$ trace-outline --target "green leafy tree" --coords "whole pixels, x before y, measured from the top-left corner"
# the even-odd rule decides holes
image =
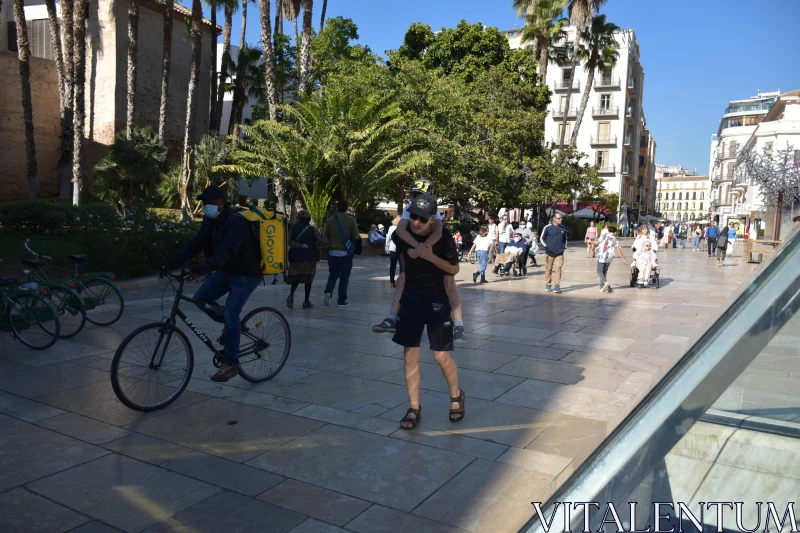
[[[232,133],[234,148],[239,139],[244,107],[250,98],[258,99],[266,97],[266,92],[264,88],[264,66],[262,60],[262,51],[257,48],[251,48],[245,45],[239,50],[236,62],[228,58],[228,69],[231,74],[231,78],[223,82],[224,91],[232,93],[233,97],[232,108],[229,122],[228,131]]]
[[[134,203],[140,201],[147,201],[158,186],[167,156],[167,149],[160,141],[156,132],[151,127],[135,127],[131,139],[124,133],[118,134],[108,153],[94,168],[95,181],[92,187],[93,194],[99,198],[113,204],[121,214]]]
[[[351,44],[359,38],[357,26],[352,19],[339,16],[327,20],[327,24],[319,35],[311,41],[312,73],[315,86],[327,84],[331,75],[338,73],[345,69],[350,70],[362,62],[376,64],[375,59],[368,47]]]
[[[479,72],[486,72],[490,67],[498,65],[508,58],[511,52],[507,38],[495,27],[484,27],[481,23],[469,24],[463,19],[455,29],[443,29],[435,36],[422,57],[424,64],[429,68],[441,68],[446,75],[456,75],[464,78],[468,83],[474,81]]]

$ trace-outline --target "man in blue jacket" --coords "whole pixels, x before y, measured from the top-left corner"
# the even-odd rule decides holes
[[[556,213],[552,220],[552,223],[546,226],[543,230],[540,237],[540,242],[544,249],[546,256],[546,267],[545,272],[546,292],[551,292],[551,283],[553,276],[553,270],[555,270],[555,286],[552,290],[557,294],[561,293],[560,285],[562,269],[564,260],[563,254],[567,246],[567,235],[566,230],[562,225],[563,216],[559,213]]]
[[[711,224],[707,230],[707,235],[706,233],[708,248],[708,256],[711,257],[715,254],[717,246],[717,239],[719,235],[719,230],[716,225],[716,221],[712,221]]]
[[[204,205],[204,217],[200,229],[194,238],[163,263],[162,271],[179,266],[202,252],[206,255],[204,263],[191,269],[191,280],[208,275],[205,281],[193,296],[195,300],[219,306],[217,300],[227,294],[223,317],[211,310],[200,307],[213,321],[224,324],[224,331],[218,342],[224,345],[225,359],[220,369],[211,377],[211,381],[226,382],[238,374],[241,325],[240,314],[245,304],[262,279],[260,267],[260,249],[248,221],[226,201],[223,191],[215,186],[208,186],[198,198]]]

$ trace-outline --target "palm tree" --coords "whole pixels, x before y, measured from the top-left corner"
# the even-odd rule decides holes
[[[167,97],[168,98],[171,63],[172,30],[173,18],[173,12],[174,0],[165,0],[165,8],[163,18],[163,42],[161,92],[159,115],[159,119],[158,136],[161,143],[165,143],[166,131]]]
[[[139,0],[128,0],[128,33],[127,68],[127,102],[126,125],[126,132],[129,138],[133,135],[135,106],[136,86],[136,77],[138,41]]]
[[[214,132],[218,130],[219,120],[217,119],[216,106],[217,101],[214,96],[217,94],[217,84],[218,80],[217,71],[217,40],[218,36],[216,32],[217,24],[217,11],[219,6],[216,0],[202,0],[210,9],[211,33],[212,37],[211,48],[211,65],[212,69],[211,78],[211,95],[209,122],[209,131]]]
[[[573,44],[571,72],[571,80],[575,80],[575,75],[579,58],[580,40],[579,36],[587,30],[590,26],[595,13],[608,0],[570,0],[569,7],[569,17],[572,25],[576,30],[576,37]],[[565,110],[561,129],[560,142],[559,146],[563,146],[567,127],[567,122],[572,91],[571,84],[566,95]]]
[[[72,117],[72,88],[71,84],[72,48],[72,0],[65,0],[61,1],[62,15],[65,24],[69,26],[70,41],[69,50],[62,49],[62,34],[64,30],[59,22],[55,4],[55,0],[45,0],[50,27],[51,37],[54,49],[56,69],[59,86],[61,131],[61,143],[59,155],[58,169],[61,176],[59,198],[68,199],[70,178],[71,172],[70,165],[72,138],[71,140]]]
[[[270,120],[278,120],[277,107],[277,82],[275,56],[272,39],[272,32],[270,16],[270,0],[259,0],[260,12],[261,37],[265,70],[265,86]]]
[[[323,31],[324,27],[327,5],[328,0],[323,0],[322,8],[321,11],[320,24],[320,28],[319,32],[321,33]]]
[[[264,95],[264,66],[261,61],[262,53],[261,49],[244,46],[239,52],[236,64],[231,60],[229,66],[232,76],[231,82],[220,81],[224,86],[225,91],[233,93],[233,101],[228,130],[233,136],[232,144],[235,149],[238,142],[244,107],[250,97],[257,99]]]
[[[216,134],[221,126],[224,97],[225,91],[223,87],[224,83],[228,76],[227,69],[230,62],[230,52],[233,14],[238,8],[238,0],[213,0],[219,5],[221,4],[224,8],[224,14],[225,20],[223,34],[223,46],[221,66],[219,80],[219,86],[216,90],[217,94],[216,104],[214,108],[213,123],[212,131]]]
[[[551,58],[551,50],[555,43],[563,41],[566,37],[566,30],[569,20],[561,16],[566,4],[566,0],[537,0],[534,5],[531,0],[515,0],[515,5],[526,11],[525,22],[522,39],[524,43],[533,43],[535,55],[538,59],[539,69],[539,86],[546,86],[546,77],[548,65]]]
[[[37,166],[34,131],[30,78],[30,47],[28,39],[27,26],[25,17],[23,0],[13,0],[14,13],[17,33],[17,41],[23,112],[25,129],[26,151],[26,162],[29,191],[29,197],[34,202],[37,198],[36,182],[37,178]]]
[[[76,0],[74,5],[73,18],[74,41],[73,62],[73,108],[74,112],[73,131],[73,158],[72,163],[73,205],[79,205],[81,189],[83,184],[83,148],[85,113],[85,94],[84,90],[85,80],[86,36],[86,24],[88,4],[88,0]]]
[[[294,22],[295,47],[299,45],[298,20],[300,12],[301,0],[280,0],[282,4],[282,12],[284,17],[288,20]]]
[[[200,64],[202,49],[202,11],[201,0],[192,0],[191,35],[191,66],[187,102],[187,109],[185,125],[183,157],[181,219],[188,220],[191,209],[191,202],[188,192],[192,189],[191,170],[192,165],[191,150],[193,142],[194,126],[198,104],[197,83],[199,78]],[[217,31],[212,27],[212,32]]]
[[[253,0],[242,0],[242,21],[241,26],[240,47],[243,47],[245,44],[245,38],[247,18],[247,9],[248,3]]]
[[[60,102],[60,113],[63,120],[64,106],[64,73],[63,58],[58,18],[56,10],[55,0],[45,0],[46,7],[49,21],[51,39],[54,51],[57,77],[59,86]]]
[[[298,95],[304,95],[310,93],[309,77],[310,71],[310,47],[313,19],[313,0],[303,0],[303,18],[302,41],[300,48],[300,61],[299,76]]]
[[[580,35],[580,39],[584,43],[580,50],[580,58],[585,64],[588,76],[570,142],[573,146],[576,142],[583,115],[587,106],[590,91],[596,70],[602,71],[607,68],[615,66],[619,55],[618,50],[619,46],[614,34],[620,28],[612,23],[606,23],[606,15],[599,15],[593,18],[591,28]]]
[[[275,0],[276,6],[274,33],[276,35],[283,33],[283,0]]]

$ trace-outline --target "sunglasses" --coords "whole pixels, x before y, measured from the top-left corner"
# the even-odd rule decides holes
[[[418,215],[414,214],[410,214],[411,221],[412,220],[417,220],[424,224],[428,222],[429,218],[422,217]]]

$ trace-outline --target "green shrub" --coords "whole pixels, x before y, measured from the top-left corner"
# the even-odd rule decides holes
[[[94,230],[118,224],[118,218],[114,209],[110,204],[102,203],[95,203],[77,207],[66,204],[54,202],[21,202],[0,207],[0,226],[6,234],[16,234],[29,236],[42,235],[61,235]]]
[[[569,240],[583,240],[585,237],[586,231],[589,226],[590,220],[572,217],[573,216],[563,216],[563,224],[567,230]]]

